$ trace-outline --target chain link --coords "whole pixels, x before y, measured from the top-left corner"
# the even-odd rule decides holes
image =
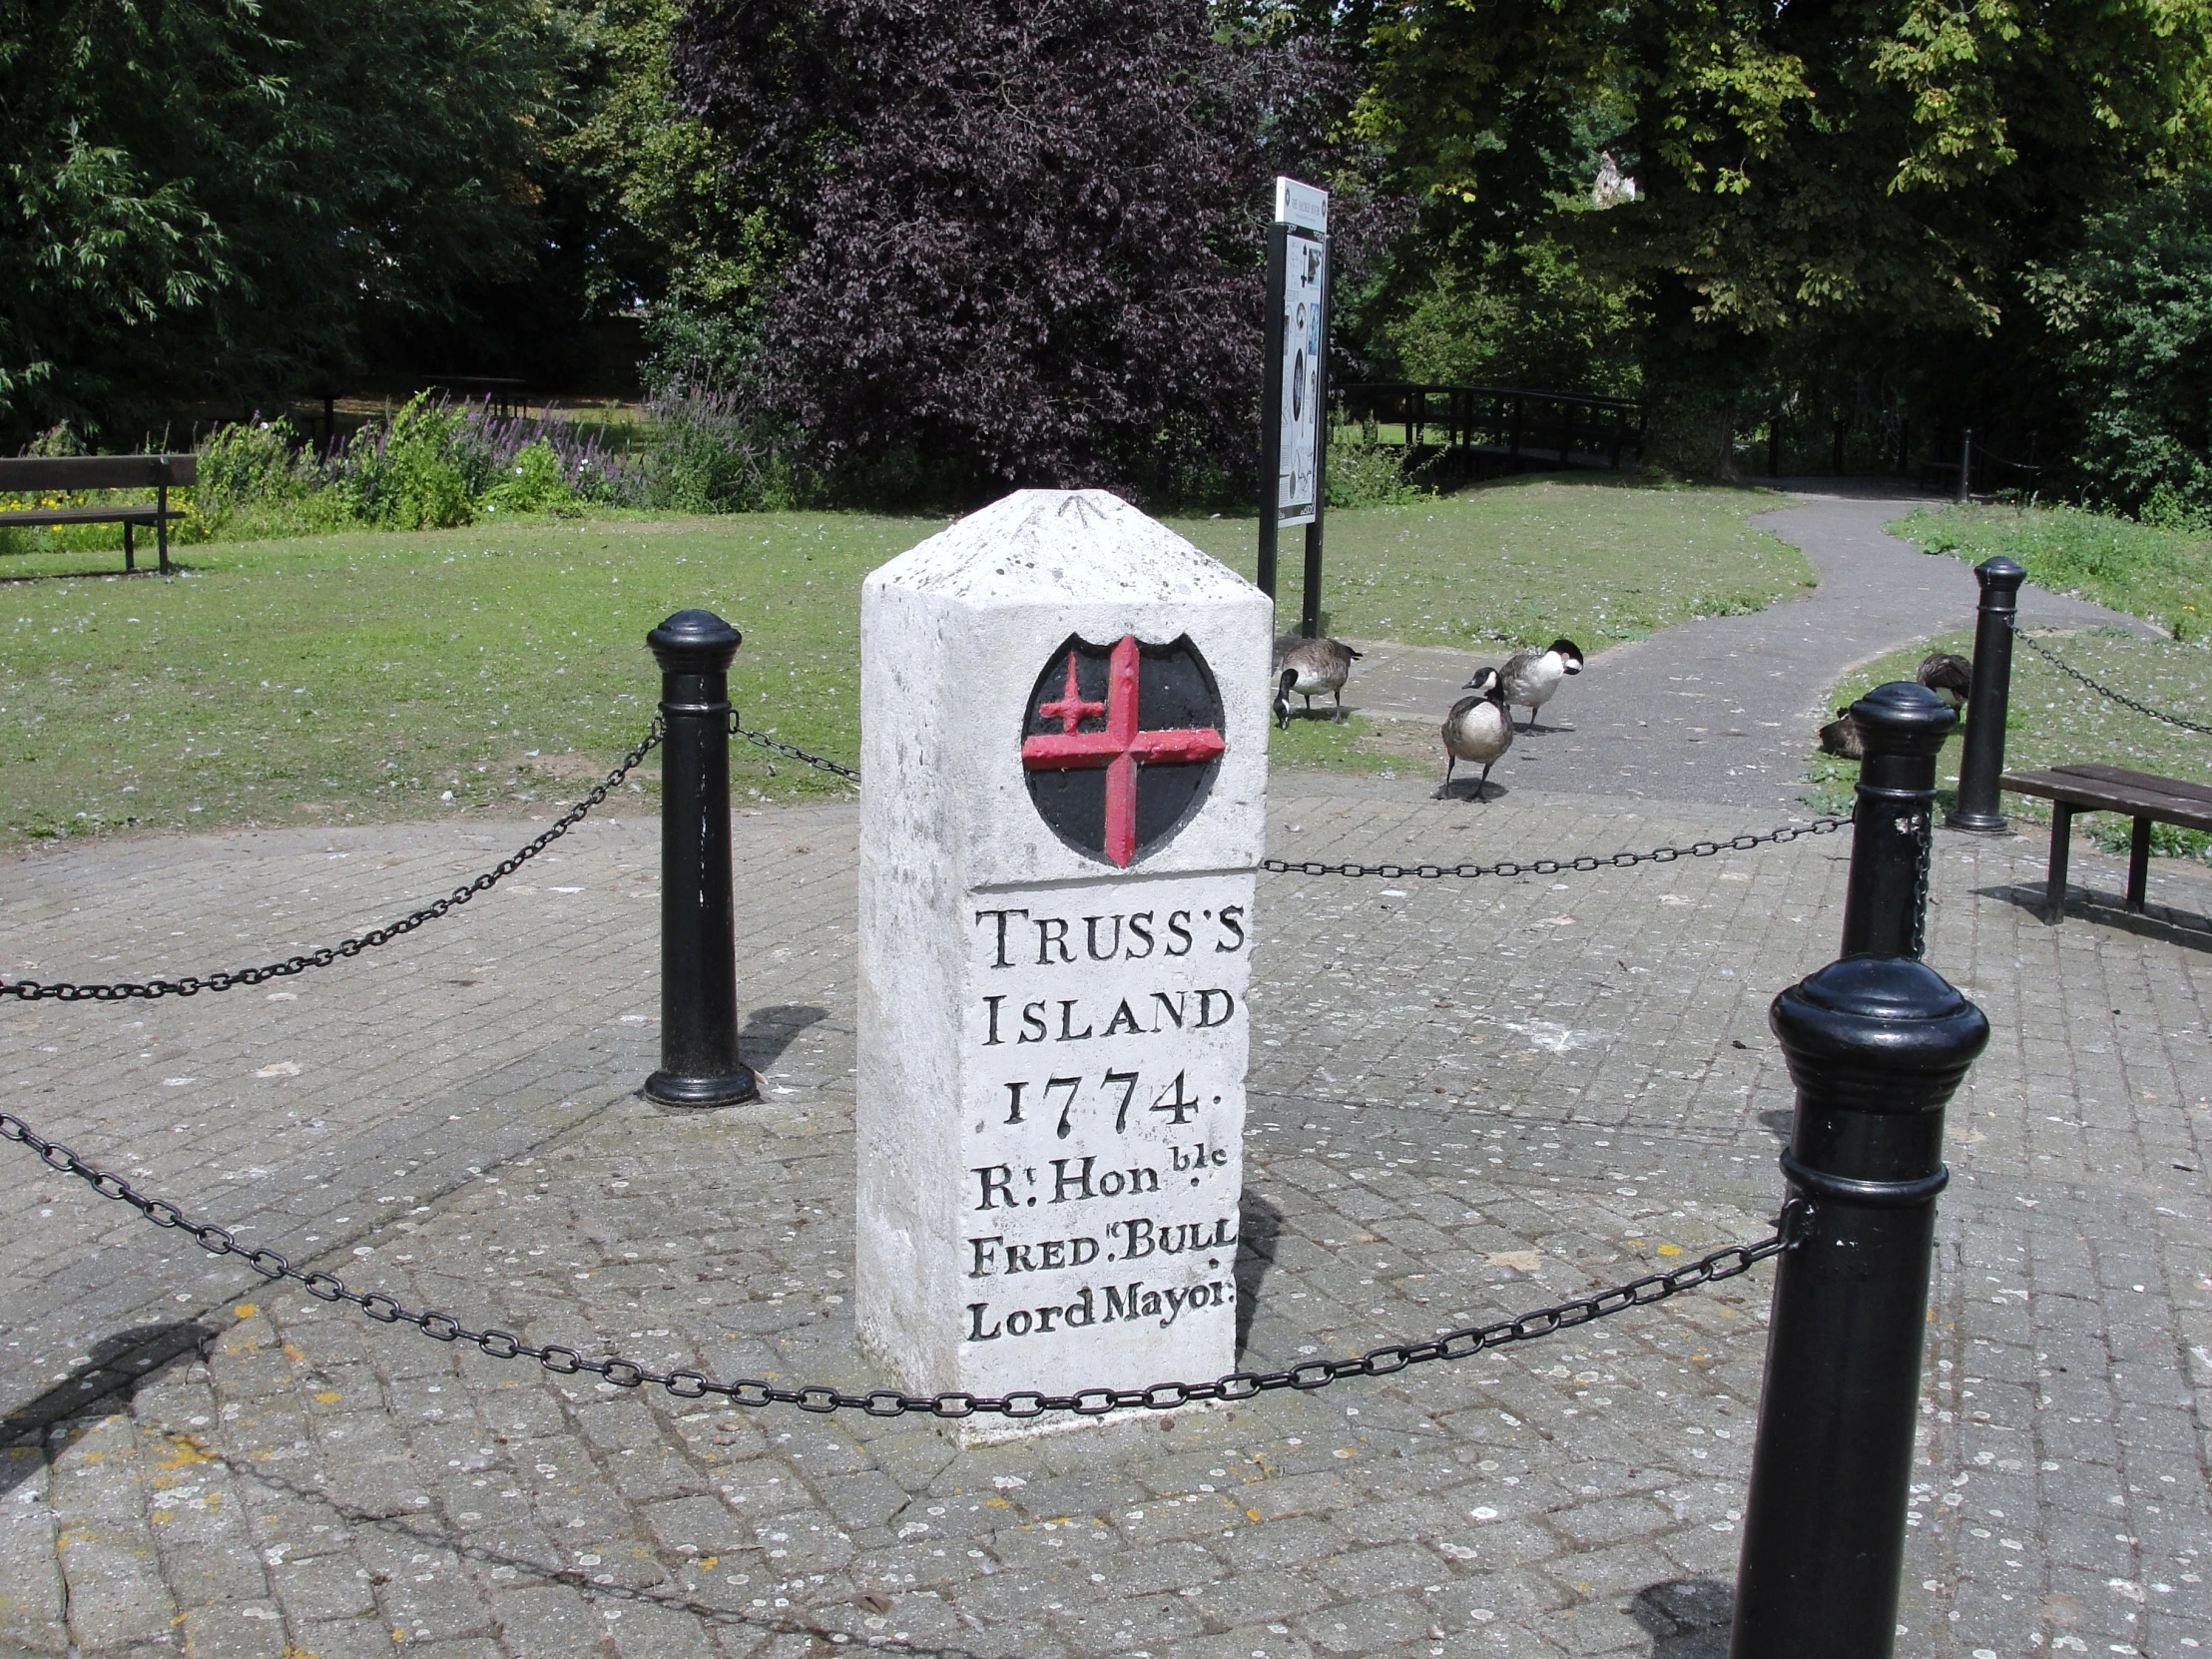
[[[2015,618],[2008,623],[2013,635],[2055,668],[2102,696],[2135,712],[2165,724],[2200,734],[2212,735],[2212,725],[2203,724],[2159,710],[2106,686],[2066,662],[2023,628]]]
[[[1550,875],[1572,871],[1587,872],[1607,868],[1624,868],[1646,863],[1665,863],[1688,857],[1709,857],[1728,850],[1747,850],[1766,844],[1784,844],[1804,836],[1823,835],[1851,828],[1853,819],[1823,816],[1804,826],[1786,826],[1762,834],[1738,834],[1726,840],[1700,840],[1685,846],[1665,846],[1642,852],[1624,851],[1606,855],[1583,854],[1567,858],[1540,858],[1524,862],[1508,860],[1492,864],[1378,863],[1294,861],[1271,857],[1263,859],[1259,867],[1266,872],[1393,879],[1476,878],[1486,876]]]
[[[605,779],[558,821],[511,856],[446,895],[400,919],[329,946],[264,966],[136,983],[78,984],[23,980],[0,982],[0,995],[24,1000],[103,1001],[181,996],[253,985],[322,967],[398,938],[466,903],[510,875],[566,833],[597,808],[664,739],[664,725],[657,716],[646,735]]]
[[[731,717],[731,733],[756,745],[857,785],[859,781],[858,770],[828,759],[814,755],[800,748],[743,726],[739,715],[734,710]]]
[[[1387,1344],[1352,1358],[1309,1361],[1281,1372],[1236,1372],[1206,1382],[1161,1382],[1137,1390],[1097,1386],[1057,1395],[1027,1388],[996,1397],[957,1391],[914,1396],[889,1388],[852,1394],[823,1383],[787,1388],[749,1378],[722,1382],[697,1370],[658,1371],[612,1353],[596,1359],[573,1347],[532,1344],[499,1329],[474,1330],[438,1310],[413,1311],[382,1292],[357,1292],[333,1274],[297,1269],[279,1251],[246,1245],[230,1229],[194,1220],[170,1200],[146,1197],[121,1176],[84,1163],[72,1150],[40,1136],[18,1117],[0,1111],[0,1138],[28,1147],[50,1169],[84,1181],[103,1197],[126,1203],[157,1227],[182,1231],[212,1256],[234,1255],[269,1281],[289,1280],[323,1303],[347,1303],[381,1325],[410,1325],[433,1342],[471,1345],[492,1359],[533,1361],[553,1375],[591,1374],[621,1388],[656,1386],[684,1400],[718,1394],[747,1407],[786,1403],[816,1414],[854,1409],[879,1418],[919,1413],[947,1419],[987,1413],[1019,1419],[1060,1411],[1091,1415],[1134,1409],[1165,1409],[1206,1400],[1242,1400],[1287,1387],[1310,1392],[1353,1378],[1382,1377],[1432,1360],[1465,1360],[1482,1352],[1537,1339],[1741,1275],[1757,1264],[1796,1246],[1812,1216],[1812,1204],[1795,1196],[1785,1204],[1774,1233],[1753,1243],[1725,1246],[1682,1266],[1484,1326],[1463,1328],[1422,1341]]]
[[[1917,833],[1916,891],[1912,940],[1912,955],[1916,960],[1925,959],[1927,916],[1931,886],[1935,819],[1933,809],[1919,815]]]

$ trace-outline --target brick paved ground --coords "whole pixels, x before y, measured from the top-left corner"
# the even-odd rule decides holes
[[[940,1655],[1718,1655],[1761,1368],[1768,1272],[1538,1345],[1312,1395],[980,1445],[937,1425],[698,1408],[458,1354],[260,1284],[9,1152],[0,1357],[15,1433],[0,1484],[0,1653],[320,1655],[823,1654],[871,1644]],[[281,983],[181,1002],[0,1007],[0,1102],[217,1220],[396,1294],[554,1342],[606,1337],[640,1360],[851,1384],[880,1380],[850,1344],[851,808],[827,806],[740,820],[747,999],[772,1098],[759,1108],[675,1116],[633,1097],[654,1053],[654,826],[595,823],[502,890],[373,957]],[[1764,1229],[1789,1095],[1763,1012],[1774,991],[1832,955],[1848,844],[1840,837],[1656,868],[1500,883],[1263,882],[1248,1212],[1251,1361],[1275,1365],[1516,1310]],[[1997,1036],[1953,1110],[1901,1654],[2195,1653],[2212,1642],[2204,1392],[2212,1381],[2205,1159],[2212,1107],[2202,1008],[2212,884],[2160,866],[2149,920],[2100,909],[2048,930],[2035,915],[2039,845],[1940,837],[1930,957],[1988,1008]],[[59,849],[0,864],[0,973],[82,978],[266,958],[403,908],[525,835],[526,826],[301,831]],[[1741,828],[1739,814],[1518,792],[1485,808],[1425,801],[1405,782],[1283,777],[1271,818],[1278,851],[1457,856],[1629,847]],[[2076,879],[2116,894],[2116,865],[2079,852]],[[184,1352],[124,1390],[112,1368]]]

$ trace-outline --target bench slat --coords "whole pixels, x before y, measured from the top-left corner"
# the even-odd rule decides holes
[[[2085,778],[2108,784],[2135,788],[2162,795],[2180,797],[2212,804],[2212,787],[2099,764],[2065,765],[2051,770],[2060,776]]]
[[[120,488],[152,488],[165,483],[173,487],[191,485],[196,481],[197,456],[189,453],[58,457],[0,457],[0,491],[61,490]]]
[[[126,505],[109,508],[90,507],[46,509],[0,510],[0,528],[16,525],[29,526],[47,526],[99,522],[131,522],[141,524],[156,524],[164,515],[157,507],[150,505]],[[165,515],[171,522],[180,519],[186,515],[173,509]]]
[[[2171,793],[2167,787],[2180,782],[2139,774],[2128,775],[2155,787],[2084,777],[2068,768],[2053,771],[2003,775],[1999,785],[2011,792],[2044,798],[2087,812],[2113,812],[2212,832],[2212,802],[2195,794]]]

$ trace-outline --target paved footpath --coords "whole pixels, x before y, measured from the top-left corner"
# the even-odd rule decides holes
[[[3,1147],[0,1358],[11,1435],[0,1490],[0,1655],[812,1656],[864,1647],[981,1659],[1296,1659],[1309,1655],[1721,1655],[1772,1270],[1528,1346],[1310,1394],[984,1443],[927,1420],[827,1417],[649,1397],[443,1347],[251,1278]],[[273,985],[156,1003],[0,1005],[0,1102],[194,1212],[416,1305],[642,1363],[857,1386],[884,1380],[852,1344],[853,809],[845,804],[740,817],[742,978],[767,1102],[704,1115],[658,1112],[633,1093],[654,1055],[655,826],[595,821],[505,886],[372,956]],[[1774,1157],[1791,1102],[1764,1010],[1776,991],[1834,954],[1847,842],[1830,837],[1660,866],[1511,881],[1263,881],[1245,1257],[1249,1365],[1277,1366],[1515,1312],[1763,1233],[1781,1195]],[[2212,1069],[2204,1034],[2212,882],[2160,864],[2148,918],[2120,916],[2114,863],[2077,853],[2090,910],[2045,928],[2036,842],[1940,836],[1929,955],[1988,1009],[1997,1035],[1952,1110],[1900,1647],[1903,1656],[2197,1655],[2212,1641],[2206,1391],[2212,1388]],[[524,824],[276,831],[60,848],[0,862],[0,974],[85,978],[264,960],[408,907],[526,836]],[[1743,813],[1519,789],[1474,817],[1403,782],[1278,776],[1270,836],[1281,853],[1452,859],[1644,847],[1742,828]]]
[[[1930,556],[1887,532],[1885,526],[1929,501],[1841,492],[1837,480],[1781,481],[1798,500],[1753,520],[1804,551],[1820,575],[1818,588],[1753,614],[1702,619],[1603,651],[1547,705],[1536,732],[1519,739],[1492,779],[1508,788],[1609,792],[1640,801],[1693,801],[1774,810],[1797,802],[1818,727],[1833,716],[1822,701],[1830,687],[1859,665],[1914,640],[1972,627],[1979,592],[1969,566],[1950,556]],[[1348,691],[1349,704],[1372,716],[1426,724],[1432,734],[1481,654],[1382,643],[1359,667]],[[2148,634],[2144,623],[2096,604],[2025,587],[2019,601],[2021,621],[2037,627],[2117,626]]]

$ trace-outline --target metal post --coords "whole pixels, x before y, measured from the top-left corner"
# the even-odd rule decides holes
[[[1973,429],[1969,426],[1962,428],[1955,501],[1959,504],[1965,504],[1969,498],[1971,460],[1973,437]]]
[[[1977,832],[2004,832],[2008,827],[2000,812],[2000,781],[2004,767],[2010,667],[2017,593],[2027,573],[2017,562],[1999,554],[1974,568],[1980,591],[1956,809],[1945,819],[1946,828]]]
[[[1989,1037],[1984,1013],[1923,962],[1895,957],[1861,956],[1838,961],[1776,997],[1769,1014],[1798,1091],[1793,1136],[1781,1162],[1793,1198],[1810,1206],[1795,1222],[1795,1244],[1779,1258],[1729,1659],[1890,1659],[1895,1644],[1933,1252],[1936,1199],[1949,1178],[1941,1159],[1944,1107]]]
[[[1915,682],[1895,682],[1879,687],[1851,707],[1864,747],[1854,820],[1854,844],[1846,894],[1842,955],[1921,956],[1937,751],[1958,720],[1954,711],[1938,695]]]
[[[1269,226],[1267,307],[1264,331],[1259,523],[1256,585],[1273,600],[1277,592],[1278,539],[1281,508],[1281,429],[1283,396],[1284,298],[1288,270],[1288,225],[1278,222]]]
[[[1888,1659],[1894,1650],[1937,1195],[1948,1180],[1941,1158],[1944,1107],[1989,1037],[1983,1012],[1916,957],[1925,885],[1916,848],[1933,793],[1936,755],[1951,711],[1926,687],[1897,682],[1854,705],[1867,755],[1850,874],[1845,957],[1776,997],[1769,1014],[1798,1091],[1793,1136],[1780,1164],[1800,1210],[1775,1280],[1767,1364],[1747,1506],[1729,1659]]]
[[[662,1066],[644,1084],[647,1097],[667,1105],[700,1107],[734,1104],[759,1098],[759,1081],[739,1056],[729,778],[730,713],[726,673],[741,643],[740,633],[711,611],[685,610],[670,617],[646,638],[663,672],[664,740],[662,881]]]

